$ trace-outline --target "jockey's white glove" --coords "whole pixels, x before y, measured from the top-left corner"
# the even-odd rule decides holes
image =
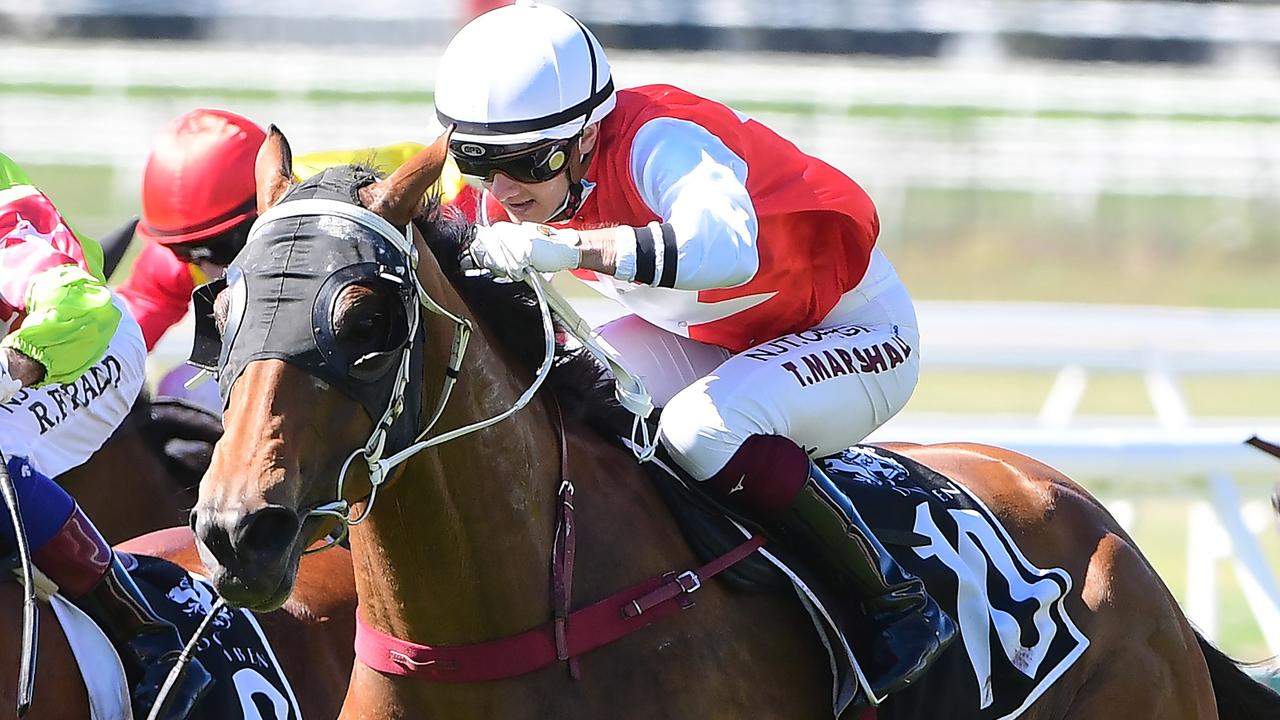
[[[6,350],[0,348],[0,404],[6,403],[14,396],[22,390],[23,386],[22,382],[11,376],[8,366],[8,354]]]
[[[477,266],[486,268],[496,275],[521,280],[529,270],[548,273],[580,267],[581,257],[578,232],[570,229],[557,229],[534,223],[499,222],[489,226],[477,226],[469,251]]]

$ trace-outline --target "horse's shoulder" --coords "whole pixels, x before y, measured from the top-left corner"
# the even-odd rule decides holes
[[[191,530],[185,527],[170,527],[145,534],[125,541],[115,546],[119,550],[134,554],[161,558],[178,565],[189,572],[203,573],[204,569],[194,542],[194,536]]]

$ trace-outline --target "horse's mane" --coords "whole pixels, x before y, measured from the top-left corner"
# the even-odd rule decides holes
[[[435,201],[427,203],[414,221],[445,275],[480,319],[488,326],[498,342],[520,366],[532,371],[544,360],[545,345],[542,324],[534,293],[525,283],[498,280],[487,274],[463,272],[462,259],[476,228],[454,210]],[[565,416],[584,422],[613,441],[630,426],[630,415],[616,403],[613,391],[613,380],[602,366],[588,352],[558,347],[555,361],[545,387],[555,395]]]
[[[485,322],[499,343],[519,365],[533,371],[544,358],[545,341],[534,292],[525,283],[494,280],[489,274],[463,273],[461,259],[474,233],[474,226],[450,209],[431,202],[415,222],[444,273],[481,321]],[[544,387],[555,395],[566,418],[584,423],[606,441],[620,446],[631,430],[633,416],[616,402],[612,376],[587,351],[558,348],[555,363]],[[691,547],[704,562],[724,554],[743,540],[738,529],[717,509],[659,467],[660,463],[647,463],[642,466],[686,533]],[[754,592],[785,587],[788,580],[766,561],[759,558],[742,562],[719,576],[734,589]]]

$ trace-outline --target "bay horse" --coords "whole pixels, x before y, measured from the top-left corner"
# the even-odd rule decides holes
[[[218,365],[229,407],[191,519],[210,578],[228,601],[260,610],[276,606],[288,594],[304,549],[331,528],[333,519],[315,510],[332,507],[336,494],[353,504],[350,536],[361,621],[376,633],[435,648],[463,646],[548,627],[557,607],[550,590],[565,579],[549,566],[564,559],[555,518],[564,501],[562,478],[572,479],[577,539],[572,608],[579,608],[665,570],[698,564],[633,454],[571,410],[586,392],[562,362],[542,395],[506,420],[422,451],[389,476],[352,458],[379,454],[374,412],[355,398],[361,385],[274,356],[252,355],[230,370],[248,314],[228,316],[235,296],[224,289],[213,304],[219,328],[238,323],[239,336],[227,329]],[[1081,718],[1186,720],[1280,718],[1280,699],[1198,636],[1140,550],[1097,500],[1064,475],[1028,457],[986,445],[891,446],[959,482],[991,509],[1032,563],[1066,570],[1072,580],[1066,606],[1089,642],[1087,651],[1033,704],[1015,715],[1026,720]],[[579,657],[581,680],[557,663],[517,676],[473,682],[426,682],[357,661],[340,718],[495,718],[831,718],[828,660],[801,605],[782,595],[740,595],[710,582],[698,592],[696,606]],[[423,368],[408,385],[429,409],[452,387],[439,426],[458,429],[512,408],[527,387],[543,346],[535,310],[519,286],[459,272],[459,257],[470,229],[428,207],[413,227],[417,284],[443,312],[421,314],[424,332],[385,346],[402,301],[394,283],[349,284],[327,305],[314,328],[335,327],[328,353],[393,360],[422,342]],[[446,158],[445,136],[386,179],[353,181],[339,194],[386,219],[392,228],[407,228]],[[259,215],[314,197],[312,181],[293,187],[288,142],[273,126],[257,160]],[[287,241],[328,235],[332,244],[381,242],[351,230],[350,210],[328,218],[290,217]],[[987,717],[974,709],[891,697],[877,709],[883,720]],[[337,270],[289,263],[299,252],[258,237],[273,265],[244,282],[280,286],[301,274]],[[459,371],[450,342],[456,324],[448,315],[464,318],[474,330]],[[915,698],[927,698],[948,679],[934,672],[911,689]],[[404,662],[439,677],[449,671],[405,656]],[[312,313],[320,304],[291,291],[288,298]],[[255,319],[265,310],[249,301]],[[251,350],[266,347],[255,334]],[[310,245],[316,263],[325,256]]]
[[[304,559],[292,594],[282,608],[256,617],[293,687],[304,718],[332,718],[339,712],[354,658],[351,640],[354,633],[355,594],[350,555],[340,549]],[[26,720],[91,720],[85,685],[65,636],[48,604],[40,603],[38,659],[34,701]],[[20,584],[0,582],[0,720],[14,719],[20,649],[23,593]],[[188,528],[170,528],[117,545],[119,551],[164,558],[195,574],[204,571]]]

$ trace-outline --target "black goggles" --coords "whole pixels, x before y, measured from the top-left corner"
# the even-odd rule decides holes
[[[168,248],[182,261],[192,264],[200,262],[206,262],[223,267],[229,266],[240,251],[245,245],[252,222],[246,222],[226,232],[200,241],[170,244]]]
[[[519,182],[530,183],[540,183],[550,180],[560,174],[568,166],[569,154],[577,137],[516,145],[490,145],[467,141],[450,141],[450,152],[461,174],[479,178],[485,181],[492,181],[495,174],[501,173]]]

